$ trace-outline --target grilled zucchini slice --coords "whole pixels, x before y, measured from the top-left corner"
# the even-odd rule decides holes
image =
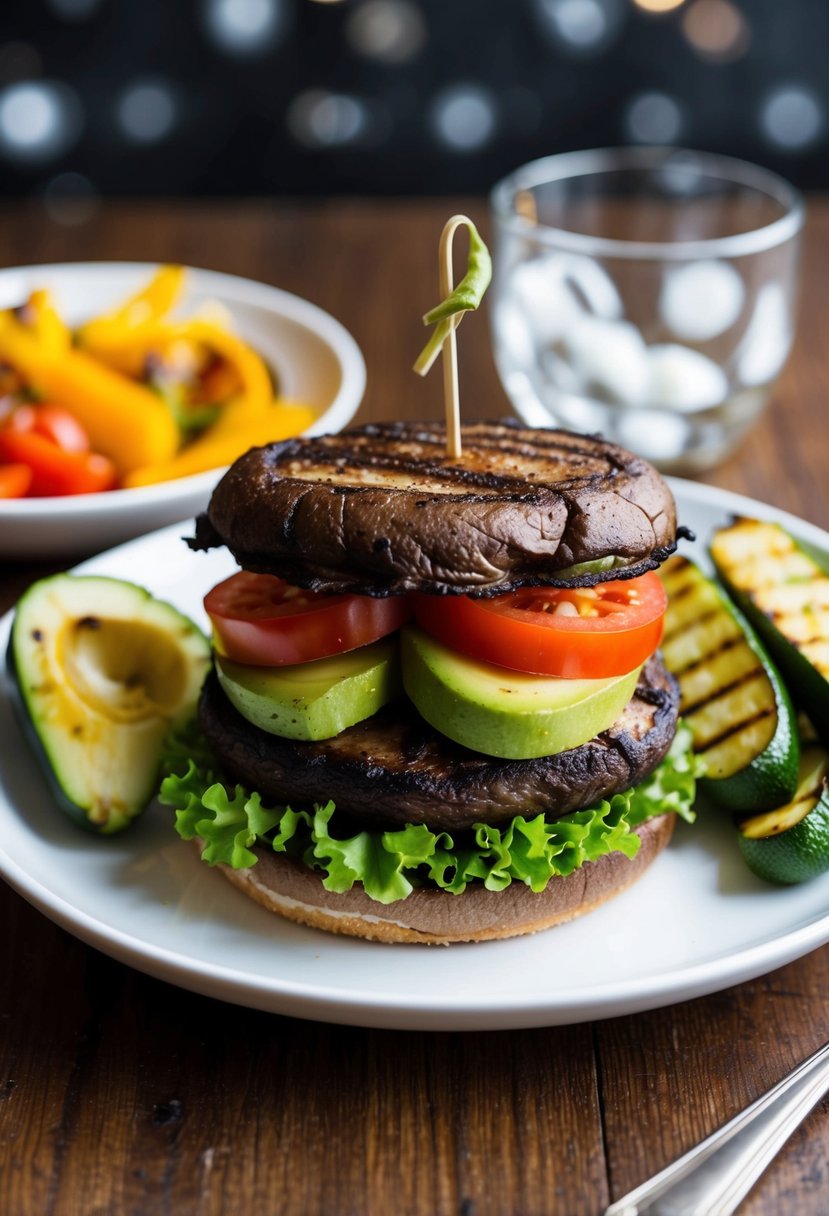
[[[807,881],[829,871],[829,755],[821,746],[809,745],[802,749],[798,785],[792,801],[780,808],[738,821],[739,847],[746,863],[755,874],[769,882],[786,885]]]
[[[742,518],[715,533],[711,545],[712,559],[726,587],[764,640],[797,702],[810,717],[825,746],[829,747],[829,574],[778,524]]]
[[[695,752],[702,758],[706,769],[700,787],[719,805],[734,812],[755,813],[780,806],[792,797],[797,783],[799,748],[794,710],[784,684],[753,630],[718,585],[688,559],[676,556],[665,563],[660,572],[669,599],[662,645],[664,661],[680,685],[680,712],[692,731]]]

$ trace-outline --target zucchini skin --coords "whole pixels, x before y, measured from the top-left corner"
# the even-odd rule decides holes
[[[12,635],[6,651],[6,665],[9,681],[13,711],[27,742],[33,753],[48,786],[50,794],[60,810],[74,823],[94,835],[104,835],[106,830],[90,821],[86,810],[68,796],[45,748],[41,735],[32,718],[23,692],[16,665]]]
[[[763,593],[786,586],[788,581],[780,577],[786,570],[780,558],[797,557],[799,565],[811,567],[813,579],[829,598],[829,576],[819,562],[779,525],[748,519],[738,519],[731,525],[716,532],[711,542],[710,553],[718,574],[729,594],[757,631],[777,664],[796,704],[808,715],[821,742],[829,749],[829,679],[809,659],[777,623],[781,618],[761,606]],[[754,529],[757,539],[776,533],[778,546],[773,554],[768,548],[768,568],[775,571],[779,579],[761,584],[749,578],[750,572],[738,562],[729,560],[725,550],[730,539],[749,534]],[[821,632],[810,640],[815,642],[824,641],[829,649],[829,632]]]
[[[127,828],[153,799],[161,764],[164,733],[191,715],[210,656],[209,643],[197,626],[179,611],[132,582],[100,576],[57,574],[37,581],[22,595],[15,612],[6,659],[13,707],[58,808],[74,823],[98,835],[109,835]]]
[[[679,669],[671,663],[669,643],[673,634],[681,631],[672,620],[670,584],[675,577],[685,578],[703,593],[713,606],[711,613],[726,614],[733,637],[744,643],[756,661],[747,675],[765,677],[770,691],[776,721],[770,739],[740,769],[722,777],[701,776],[700,788],[717,806],[734,814],[744,815],[773,809],[789,801],[797,786],[800,750],[795,712],[785,684],[754,630],[715,580],[709,578],[688,558],[675,556],[665,563],[661,572],[669,598],[663,653],[668,668],[679,682],[681,695],[680,713],[694,735],[695,751],[704,757],[707,746],[698,746],[699,728],[695,729],[695,713],[700,707],[683,705],[683,676],[690,668]],[[710,664],[716,653],[700,654],[690,666],[696,669]],[[715,685],[710,701],[723,691]],[[735,643],[730,640],[723,644],[724,650]],[[737,722],[733,724],[736,733],[743,723]]]
[[[795,885],[819,877],[829,871],[829,779],[827,775],[829,757],[814,745],[803,750],[801,778],[792,803],[760,816],[737,822],[739,848],[745,862],[758,877],[777,885]],[[822,755],[822,764],[816,779],[810,772],[816,755]],[[785,826],[787,819],[799,815],[799,819],[790,826]],[[765,834],[757,835],[756,826],[760,826]]]

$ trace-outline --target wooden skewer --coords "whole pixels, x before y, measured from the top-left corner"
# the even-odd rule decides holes
[[[456,329],[462,313],[451,318],[450,329],[442,348],[442,353],[447,455],[454,460],[462,457]],[[446,299],[453,291],[453,240],[456,229],[469,223],[467,216],[455,215],[446,222],[441,235],[439,251],[439,270],[441,298]]]
[[[477,309],[490,281],[492,270],[491,258],[472,221],[466,216],[459,214],[450,218],[443,227],[439,247],[439,272],[441,303],[423,316],[424,324],[435,326],[429,339],[414,364],[414,370],[422,376],[428,372],[439,355],[443,355],[443,370],[446,428],[446,446],[448,458],[458,460],[462,455],[456,337],[456,329],[465,312]],[[470,240],[467,272],[456,289],[453,282],[453,240],[455,231],[461,226],[468,227]]]

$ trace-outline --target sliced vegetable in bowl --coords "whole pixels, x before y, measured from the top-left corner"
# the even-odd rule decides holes
[[[116,467],[112,460],[98,452],[91,451],[87,433],[70,411],[60,406],[22,403],[11,407],[6,418],[0,424],[0,469],[21,467],[26,473],[20,495],[9,493],[7,497],[28,496],[36,498],[95,493],[115,489],[117,485]]]
[[[283,400],[260,353],[233,332],[233,315],[210,301],[186,318],[174,314],[186,280],[183,266],[164,266],[138,291],[112,311],[71,330],[58,313],[47,289],[34,290],[20,306],[0,311],[0,361],[18,377],[18,388],[7,400],[7,415],[0,423],[0,461],[28,464],[35,473],[26,493],[33,497],[90,492],[163,481],[229,463],[255,442],[264,442],[301,432],[314,421],[312,407]],[[49,401],[64,417],[63,428],[37,427],[38,409],[30,401]],[[102,466],[84,478],[82,467],[101,457],[108,461],[107,477]]]
[[[18,392],[11,394],[10,410],[2,430],[14,424],[18,406],[33,400],[50,402],[71,413],[85,434],[89,447],[113,461],[120,477],[136,462],[153,461],[177,450],[179,431],[163,401],[138,378],[127,377],[94,359],[75,346],[71,330],[59,315],[48,290],[41,287],[30,293],[18,306],[0,311],[0,361],[19,378]],[[72,492],[64,488],[60,493]]]
[[[18,461],[0,464],[0,555],[24,558],[91,551],[197,513],[205,507],[212,487],[232,454],[227,442],[231,436],[245,448],[302,431],[316,433],[339,430],[351,420],[365,389],[365,366],[354,340],[334,318],[303,299],[260,283],[206,270],[172,268],[156,277],[157,266],[139,263],[41,265],[0,271],[0,302],[12,307],[37,295],[37,341],[48,342],[53,364],[73,331],[79,344],[71,347],[70,371],[93,366],[108,383],[125,381],[172,417],[177,445],[186,431],[186,443],[159,463],[120,476],[133,482],[129,488],[55,498],[9,497],[28,481]],[[174,269],[181,279],[179,303],[169,319],[169,360],[149,359],[146,384],[128,378],[129,361],[123,340],[116,350],[112,324],[125,300],[132,300],[132,320],[143,311],[140,293],[168,277],[168,293],[175,284]],[[226,397],[242,380],[256,388],[247,365],[231,372],[231,356],[243,346],[252,351],[269,384],[277,381],[281,395],[257,416],[249,397]],[[199,405],[184,391],[193,366],[179,329],[188,318],[194,325],[190,338],[206,347],[208,336],[217,348],[224,334],[223,357],[202,368]],[[20,388],[20,377],[2,363],[2,329],[0,325],[0,421],[8,416],[10,399]],[[130,350],[134,368],[149,339],[146,331]],[[7,333],[19,338],[23,317]],[[109,337],[108,365],[99,357]],[[85,329],[91,317],[102,323],[94,329]],[[223,426],[217,411],[229,407]],[[42,299],[46,291],[52,300],[48,310]]]

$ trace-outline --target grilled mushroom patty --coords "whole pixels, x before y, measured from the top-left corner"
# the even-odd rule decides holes
[[[678,711],[677,686],[657,656],[644,666],[635,695],[613,727],[579,747],[557,755],[528,760],[498,760],[467,749],[439,735],[422,720],[408,701],[397,702],[332,739],[321,742],[293,742],[265,732],[247,722],[227,700],[214,673],[206,681],[200,704],[200,722],[210,745],[228,777],[261,794],[265,802],[301,806],[330,800],[365,825],[387,828],[425,822],[432,830],[459,831],[479,822],[504,823],[518,813],[556,818],[640,783],[664,757],[674,736]]]
[[[255,449],[236,462],[215,488],[207,514],[199,520],[193,548],[227,545],[242,568],[277,575],[296,585],[329,592],[349,592],[378,596],[414,591],[491,596],[525,585],[587,585],[609,577],[629,577],[656,567],[675,549],[677,530],[673,497],[654,467],[623,449],[595,437],[554,430],[530,430],[512,422],[480,423],[462,428],[463,459],[453,461],[445,453],[445,428],[438,424],[391,423],[372,425],[310,440],[298,439]],[[571,570],[603,559],[608,564],[600,570]]]

